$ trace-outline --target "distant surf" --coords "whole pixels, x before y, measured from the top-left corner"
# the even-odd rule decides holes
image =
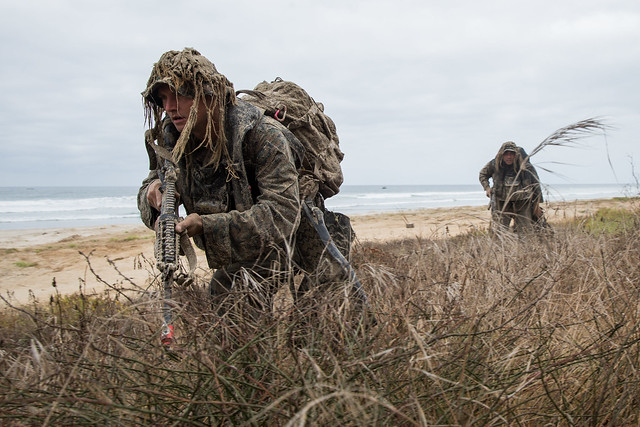
[[[136,200],[138,187],[79,187],[0,187],[0,229],[59,228],[116,224],[141,224]],[[403,211],[416,209],[483,205],[489,202],[479,184],[476,185],[343,185],[339,194],[325,201],[328,209],[351,215]],[[601,199],[637,195],[639,191],[627,185],[610,184],[545,185],[545,199],[552,201],[566,201],[592,199]]]

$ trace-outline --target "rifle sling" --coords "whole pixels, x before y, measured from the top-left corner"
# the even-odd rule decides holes
[[[337,261],[353,284],[353,289],[361,302],[368,306],[368,299],[366,294],[353,269],[348,261],[336,246],[328,230],[324,221],[324,216],[322,212],[313,202],[310,198],[305,198],[302,204],[304,212],[321,239],[330,255]]]
[[[194,249],[190,237],[185,233],[181,233],[179,238],[180,242],[180,247],[182,251],[186,257],[189,265],[189,276],[193,275],[195,271],[197,264],[197,256]]]

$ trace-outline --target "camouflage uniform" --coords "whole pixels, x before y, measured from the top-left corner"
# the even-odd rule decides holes
[[[186,143],[185,153],[178,161],[179,172],[176,187],[187,214],[198,213],[203,219],[203,234],[194,236],[195,244],[205,251],[209,267],[215,270],[211,283],[211,292],[215,295],[225,294],[240,274],[252,274],[261,283],[272,283],[263,295],[269,300],[291,266],[289,260],[294,259],[294,268],[307,273],[303,288],[311,285],[344,278],[346,274],[325,254],[324,245],[305,216],[300,214],[301,210],[298,181],[298,170],[305,150],[295,136],[277,121],[263,115],[259,109],[239,99],[226,103],[224,124],[229,158],[222,155],[216,168],[206,161],[211,158],[209,148],[197,145],[193,138]],[[161,159],[151,157],[152,169],[138,192],[138,205],[142,220],[150,229],[160,213],[149,205],[146,197],[148,185],[160,176]],[[343,254],[347,257],[353,236],[348,218],[325,211],[327,225]],[[170,152],[180,135],[168,117],[162,121],[162,138],[157,138]],[[322,197],[317,195],[317,202],[322,204]]]
[[[513,218],[514,221],[514,231],[521,231],[530,230],[534,224],[533,213],[536,206],[543,201],[542,191],[536,170],[530,162],[524,149],[517,147],[515,143],[508,141],[503,144],[495,158],[488,162],[481,170],[479,174],[479,180],[486,192],[490,188],[489,179],[493,180],[493,186],[491,196],[492,222],[496,227],[507,230]],[[512,151],[516,153],[513,166],[508,166],[501,160],[506,150]]]

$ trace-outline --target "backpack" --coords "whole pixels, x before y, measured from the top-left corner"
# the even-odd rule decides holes
[[[241,99],[259,108],[265,115],[276,119],[295,135],[305,148],[305,153],[300,172],[299,182],[302,199],[312,197],[318,192],[326,199],[338,193],[343,180],[343,175],[340,164],[344,156],[339,146],[339,141],[335,125],[331,118],[324,113],[324,107],[322,103],[317,103],[301,86],[289,81],[285,81],[278,77],[270,83],[265,81],[260,83],[252,90],[239,90],[236,94],[242,94]]]

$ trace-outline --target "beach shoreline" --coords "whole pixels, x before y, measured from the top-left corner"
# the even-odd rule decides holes
[[[0,295],[13,304],[25,304],[35,299],[40,302],[47,301],[54,293],[67,294],[82,291],[86,293],[100,293],[110,285],[134,283],[141,287],[149,283],[154,274],[153,240],[155,234],[143,225],[122,224],[85,227],[12,230],[0,230],[0,251],[3,255],[0,261]],[[351,222],[357,236],[357,242],[382,241],[411,238],[430,239],[448,237],[475,230],[486,230],[489,224],[490,213],[486,206],[465,206],[448,208],[436,208],[364,215],[351,215]],[[545,205],[546,214],[550,223],[582,217],[595,213],[599,208],[610,207],[633,208],[638,200],[617,198],[550,203]],[[207,270],[204,253],[198,250],[198,267]]]

